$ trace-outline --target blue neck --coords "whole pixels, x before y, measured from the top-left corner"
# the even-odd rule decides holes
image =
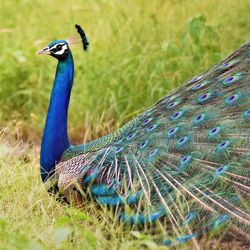
[[[42,141],[40,157],[41,175],[43,182],[54,173],[55,165],[59,162],[64,151],[69,148],[70,145],[67,131],[67,127],[68,109],[72,85],[73,85],[74,68],[74,64],[72,56],[70,52],[66,59],[58,62],[56,73],[47,116]]]

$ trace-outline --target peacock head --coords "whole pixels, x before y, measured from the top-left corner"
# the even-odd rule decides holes
[[[42,55],[45,54],[50,55],[58,59],[59,60],[65,60],[70,53],[70,51],[69,47],[70,41],[62,40],[56,40],[52,42],[51,42],[48,46],[42,49],[37,52],[38,55]],[[80,26],[76,24],[75,26],[77,30],[81,37],[81,41],[83,45],[83,49],[86,51],[88,47],[89,44],[86,36],[84,31],[83,30]]]
[[[69,48],[68,42],[64,40],[54,40],[56,41],[51,42],[48,46],[38,51],[38,55],[40,55],[47,54],[52,56],[53,57],[57,58],[58,60],[62,60],[66,59],[70,51]]]

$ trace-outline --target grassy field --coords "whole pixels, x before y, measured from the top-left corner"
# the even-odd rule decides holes
[[[90,41],[90,51],[84,54],[80,48],[73,50],[75,61],[75,80],[69,112],[69,133],[74,143],[85,142],[104,134],[120,126],[183,82],[211,66],[244,43],[248,41],[250,28],[249,17],[250,2],[245,0],[236,1],[232,0],[170,0],[144,1],[140,0],[114,1],[103,0],[93,1],[64,1],[13,0],[1,2],[0,15],[0,174],[0,249],[137,249],[143,244],[153,249],[157,247],[152,242],[137,232],[126,233],[119,227],[108,220],[109,216],[105,211],[101,223],[91,206],[87,211],[81,211],[58,204],[45,191],[39,177],[39,145],[57,61],[48,57],[39,57],[35,55],[36,51],[55,39],[63,39],[75,34],[74,23],[80,23],[85,29]],[[212,245],[208,242],[203,244],[208,248]]]

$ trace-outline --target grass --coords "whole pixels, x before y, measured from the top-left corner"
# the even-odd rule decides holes
[[[20,141],[15,141],[7,135],[9,127],[0,133],[1,144],[0,149],[0,174],[1,178],[0,187],[0,250],[27,250],[58,249],[67,250],[72,249],[76,250],[107,249],[133,250],[140,249],[159,250],[167,249],[164,247],[160,247],[147,235],[135,228],[126,228],[119,224],[115,223],[113,215],[105,209],[98,211],[93,203],[85,204],[83,209],[75,208],[68,205],[59,203],[45,191],[40,179],[38,162],[39,156],[39,147],[35,144],[31,145]],[[240,250],[241,242],[233,241],[231,236],[230,241],[222,244],[221,241],[225,235],[225,231],[215,240],[210,235],[206,236],[199,240],[199,245],[204,249],[227,249],[233,247]],[[190,241],[187,245],[181,245],[176,247],[176,249],[190,249],[194,247]]]
[[[109,1],[105,0],[64,2],[60,1],[19,0],[1,2],[0,17],[0,46],[1,50],[0,63],[0,126],[1,130],[0,145],[0,201],[0,249],[128,249],[138,249],[142,241],[138,235],[124,234],[120,228],[106,220],[99,221],[92,208],[90,213],[63,206],[54,201],[45,191],[39,177],[39,145],[57,61],[51,58],[35,56],[35,52],[54,39],[66,38],[75,34],[74,24],[79,23],[84,27],[90,41],[90,51],[85,55],[80,48],[73,50],[76,67],[75,84],[73,90],[69,113],[70,136],[75,143],[85,142],[104,134],[120,126],[144,109],[152,104],[169,91],[188,79],[206,69],[237,48],[249,38],[250,25],[248,21],[250,3],[244,0],[217,0],[201,1],[197,0],[141,1]],[[146,240],[149,247],[154,248],[154,243]]]

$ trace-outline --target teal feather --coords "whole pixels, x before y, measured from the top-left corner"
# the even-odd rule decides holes
[[[205,72],[188,81],[118,130],[92,142],[82,145],[68,147],[64,152],[59,163],[55,162],[55,174],[50,179],[56,179],[55,185],[59,190],[69,201],[75,203],[70,193],[79,191],[89,193],[93,200],[99,205],[120,207],[120,222],[136,225],[160,223],[166,232],[159,235],[156,241],[167,246],[171,246],[191,240],[197,245],[196,239],[207,232],[219,229],[225,226],[240,235],[243,240],[247,242],[250,236],[249,194],[250,188],[250,51],[250,42],[228,57]]]

